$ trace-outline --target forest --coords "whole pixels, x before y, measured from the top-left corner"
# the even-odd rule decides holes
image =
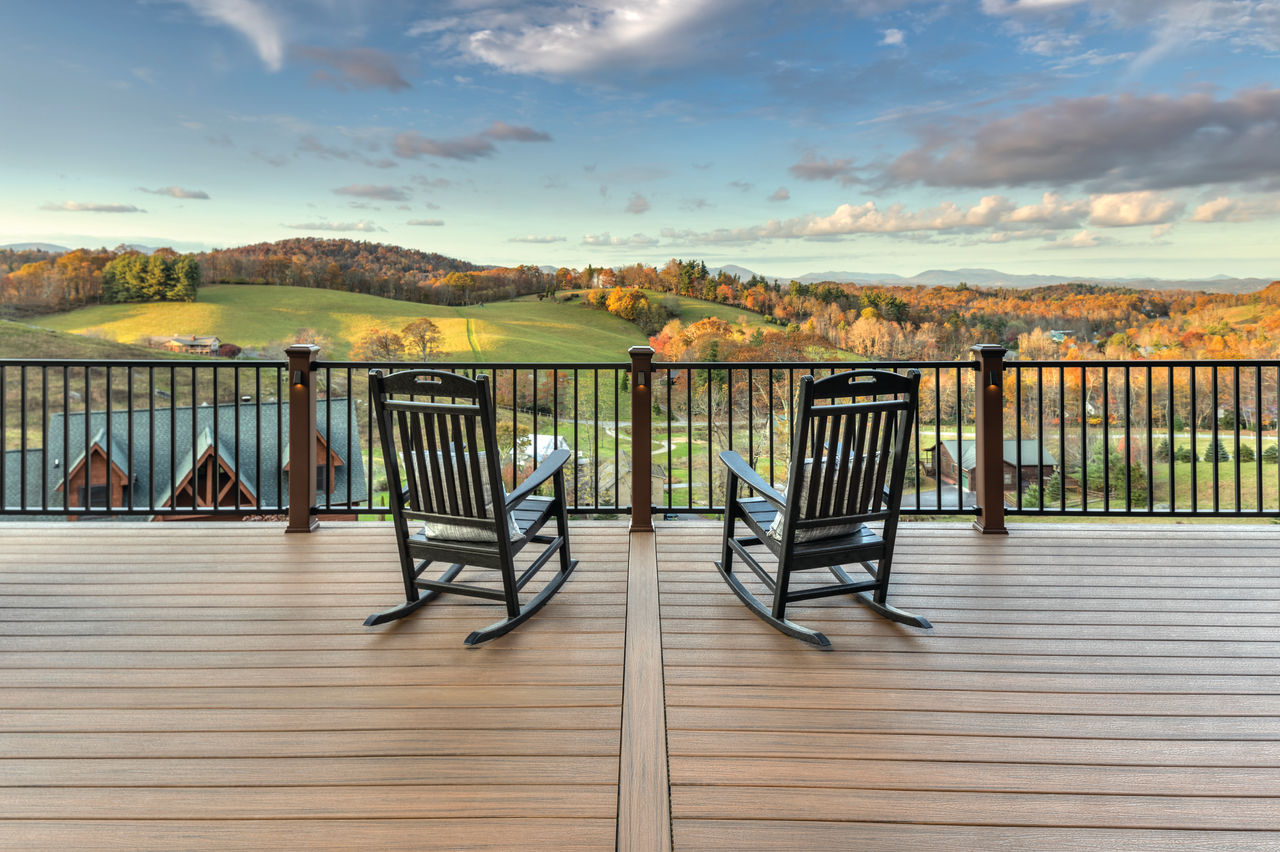
[[[529,265],[485,268],[440,254],[354,240],[298,238],[191,255],[199,274],[186,264],[181,294],[168,285],[142,283],[144,256],[126,247],[51,254],[41,251],[0,251],[0,308],[26,313],[60,312],[84,305],[121,300],[190,298],[199,283],[251,283],[350,291],[412,302],[446,305],[483,304],[527,295],[571,299],[565,291],[590,290],[583,302],[637,323],[664,357],[741,359],[751,357],[798,357],[815,344],[878,360],[955,360],[976,343],[1003,343],[1024,359],[1081,358],[1273,358],[1280,354],[1280,282],[1250,295],[1171,290],[1147,290],[1079,283],[1033,288],[982,288],[959,282],[951,286],[910,286],[784,283],[709,271],[704,261],[672,259],[660,267],[641,264],[548,271]],[[691,297],[752,311],[779,327],[779,334],[684,327],[662,303],[662,293]],[[180,256],[165,248],[155,253],[175,262]],[[114,273],[127,267],[133,276]]]

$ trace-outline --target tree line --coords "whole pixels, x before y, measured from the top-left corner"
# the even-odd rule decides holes
[[[42,313],[61,312],[92,304],[144,301],[195,301],[201,281],[201,268],[195,256],[180,254],[166,247],[147,255],[125,246],[114,249],[79,249],[56,255],[45,252],[0,252],[0,304],[22,313]]]

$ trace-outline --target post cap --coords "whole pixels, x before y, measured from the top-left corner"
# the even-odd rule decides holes
[[[295,343],[288,346],[285,350],[286,355],[292,358],[304,357],[313,360],[320,354],[320,347],[314,344],[304,343]]]

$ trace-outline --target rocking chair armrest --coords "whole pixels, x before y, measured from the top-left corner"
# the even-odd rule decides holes
[[[532,494],[535,490],[560,471],[573,455],[567,448],[554,451],[548,455],[537,469],[506,497],[505,504],[508,510],[517,505]]]
[[[785,510],[785,498],[766,482],[737,452],[729,451],[722,451],[719,457],[729,470],[731,474],[740,480],[755,492],[780,511]]]

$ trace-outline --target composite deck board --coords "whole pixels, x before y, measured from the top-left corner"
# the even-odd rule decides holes
[[[854,602],[832,598],[792,605],[789,618],[827,633],[835,647],[824,653],[783,636],[752,616],[720,580],[711,563],[719,558],[720,534],[715,524],[683,521],[660,524],[658,533],[673,831],[676,849],[954,848],[977,849],[1275,849],[1280,840],[1280,536],[1259,527],[1017,524],[1006,537],[957,535],[957,526],[913,522],[900,527],[891,602],[931,619],[933,631],[890,624]],[[813,572],[812,583],[830,582],[823,572]]]
[[[653,544],[636,552],[623,523],[574,521],[573,548],[581,566],[562,594],[522,628],[481,648],[463,648],[462,637],[499,617],[494,603],[446,598],[398,624],[364,629],[362,618],[401,599],[394,541],[384,525],[327,522],[311,536],[286,536],[273,524],[0,524],[0,849],[161,848],[609,849],[619,845],[619,813],[679,850],[832,849],[1256,850],[1280,848],[1280,538],[1270,526],[1204,524],[1014,524],[1009,537],[978,536],[964,524],[913,521],[900,527],[893,601],[932,620],[932,632],[897,626],[839,598],[796,604],[790,616],[829,634],[835,649],[820,652],[774,632],[744,609],[711,567],[720,547],[718,523],[682,520],[657,524],[657,597],[633,581],[653,574]],[[620,797],[619,760],[639,779]],[[643,725],[624,726],[624,703],[645,714]]]
[[[445,597],[401,622],[366,629],[363,617],[403,600],[393,537],[385,525],[325,523],[311,536],[284,536],[278,525],[198,524],[0,526],[0,808],[0,848],[436,848],[611,849],[616,829],[629,538],[622,524],[574,525],[573,547],[580,566],[561,596],[521,629],[475,649],[462,646],[467,633],[502,617],[500,604]]]

